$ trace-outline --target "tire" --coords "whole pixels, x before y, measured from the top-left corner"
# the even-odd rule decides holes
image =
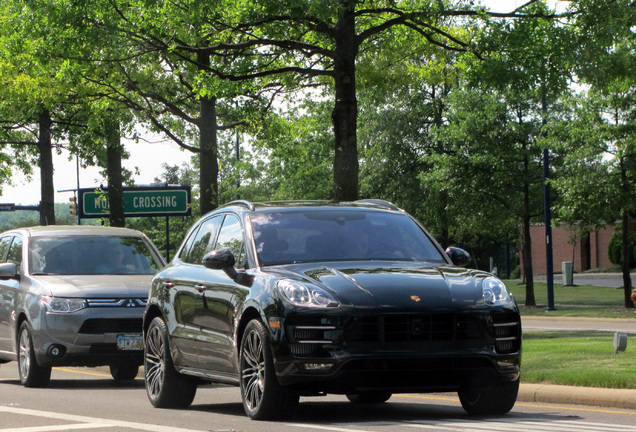
[[[38,388],[45,387],[49,384],[51,375],[51,367],[43,367],[37,364],[34,352],[32,339],[28,325],[25,320],[20,326],[18,334],[18,351],[17,356],[19,377],[21,382],[24,387],[33,388]]]
[[[352,394],[347,394],[346,396],[351,403],[358,404],[378,404],[383,403],[387,401],[392,397],[392,393],[388,392],[376,391],[368,391]]]
[[[139,366],[135,364],[117,364],[113,365],[110,365],[110,371],[111,375],[115,381],[120,382],[131,381],[135,379],[137,375],[139,370]]]
[[[459,391],[458,394],[462,406],[469,415],[502,415],[508,413],[513,407],[517,398],[519,387],[519,379],[513,381],[497,383],[492,387],[477,391],[467,390]]]
[[[195,396],[197,388],[197,379],[181,374],[176,371],[170,354],[168,333],[166,324],[159,316],[152,320],[146,333],[144,353],[145,383],[147,395],[152,405],[157,408],[184,408],[190,406]]]
[[[274,370],[272,354],[267,331],[264,325],[258,320],[252,320],[247,325],[241,343],[239,357],[240,383],[241,395],[245,412],[252,420],[279,419],[288,415],[299,402],[299,393],[283,387],[278,383]]]

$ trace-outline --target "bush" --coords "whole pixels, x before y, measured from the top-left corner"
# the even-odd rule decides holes
[[[616,265],[622,265],[622,234],[620,231],[615,233],[610,241],[608,249],[608,256],[611,262]],[[630,267],[636,266],[636,232],[631,232],[628,237],[629,245],[631,251],[630,262]]]

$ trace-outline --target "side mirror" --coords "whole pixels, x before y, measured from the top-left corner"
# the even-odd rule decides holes
[[[464,250],[460,248],[452,247],[448,247],[445,252],[451,260],[453,264],[462,267],[466,267],[471,261],[471,257],[469,253]]]
[[[253,281],[253,277],[244,273],[238,273],[234,268],[236,260],[231,250],[229,249],[221,249],[219,250],[211,251],[204,256],[202,260],[204,267],[215,270],[223,270],[227,276],[237,283],[251,288]]]
[[[17,271],[17,267],[15,263],[10,263],[6,262],[8,263],[0,263],[0,279],[19,279],[19,275]]]

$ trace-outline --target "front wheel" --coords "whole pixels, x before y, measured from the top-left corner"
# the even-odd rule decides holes
[[[513,381],[503,382],[494,384],[492,387],[476,391],[472,390],[464,390],[457,392],[463,408],[471,415],[502,415],[508,413],[513,407],[517,398],[519,387],[519,379]]]
[[[194,399],[197,388],[197,380],[179,373],[175,369],[170,354],[168,333],[166,324],[159,316],[152,320],[146,333],[144,353],[145,383],[146,391],[151,404],[157,408],[184,408],[190,405]]]
[[[139,366],[135,364],[117,364],[115,365],[110,365],[110,373],[114,380],[120,382],[131,381],[135,379],[137,375],[139,370]]]
[[[38,365],[35,356],[32,339],[27,322],[25,320],[19,328],[18,343],[18,352],[17,357],[20,380],[23,386],[27,387],[36,388],[45,387],[49,384],[51,375],[51,367],[43,367]]]
[[[241,395],[245,412],[250,418],[255,420],[280,418],[290,413],[299,402],[299,394],[282,386],[278,382],[275,374],[271,349],[266,328],[259,320],[252,320],[247,325],[241,344],[239,359]]]

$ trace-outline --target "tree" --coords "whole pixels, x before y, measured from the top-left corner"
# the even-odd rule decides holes
[[[144,31],[130,30],[132,36],[159,51],[168,52],[195,66],[201,71],[227,82],[243,82],[247,80],[277,77],[281,82],[290,83],[293,76],[303,78],[307,84],[333,84],[333,99],[332,119],[334,139],[333,153],[334,199],[354,200],[358,197],[357,92],[356,61],[363,52],[380,52],[387,41],[392,39],[392,29],[402,28],[410,37],[423,38],[432,44],[454,51],[470,51],[470,42],[455,36],[453,27],[468,26],[470,18],[484,19],[489,16],[514,18],[524,16],[519,10],[506,14],[490,14],[480,9],[470,9],[468,2],[458,1],[451,4],[428,0],[413,2],[395,2],[347,0],[330,1],[326,0],[283,2],[269,0],[254,4],[251,0],[215,2],[214,6],[200,0],[191,0],[168,6],[173,16],[164,14],[168,9],[161,7],[153,8],[153,12],[160,11],[156,16],[123,7],[118,10],[126,19]],[[166,23],[181,23],[188,22],[188,29],[199,37],[189,38]],[[218,88],[218,81],[207,78],[207,89],[202,96],[218,96],[209,88]],[[218,60],[210,63],[202,59],[214,58]]]
[[[636,8],[633,2],[616,1],[604,2],[597,0],[578,0],[577,5],[581,12],[575,20],[581,42],[576,57],[577,72],[584,84],[590,85],[591,116],[594,122],[583,129],[591,132],[582,141],[592,160],[600,158],[606,166],[614,193],[607,198],[616,197],[612,207],[620,216],[621,221],[623,261],[622,268],[626,307],[633,308],[634,304],[630,297],[632,284],[630,274],[629,227],[636,210],[634,203],[634,175],[636,168],[636,81],[636,34],[633,29],[633,23],[636,19]],[[580,135],[574,135],[574,142],[581,143]]]
[[[631,296],[630,258],[631,254],[629,225],[636,211],[634,200],[636,193],[636,153],[635,124],[636,100],[631,83],[621,80],[606,84],[601,88],[594,88],[582,93],[572,101],[574,114],[555,127],[555,136],[567,152],[567,156],[563,172],[556,184],[562,199],[562,205],[559,209],[559,216],[568,223],[601,226],[616,219],[620,220],[622,255],[621,265],[623,274],[625,307],[634,308]]]
[[[545,18],[555,16],[543,2],[536,2],[527,8],[531,16],[501,23],[495,23],[485,29],[481,43],[484,60],[475,64],[471,71],[472,85],[483,90],[492,90],[495,96],[483,108],[488,114],[492,108],[502,104],[505,108],[503,112],[495,108],[503,117],[509,117],[503,130],[496,126],[484,129],[474,125],[465,131],[472,135],[471,146],[475,156],[466,158],[468,164],[478,169],[481,175],[469,170],[472,180],[481,178],[485,189],[507,201],[506,209],[521,219],[521,244],[524,260],[523,267],[526,284],[526,306],[535,306],[530,229],[530,224],[540,204],[536,202],[536,187],[551,181],[538,177],[542,159],[541,149],[545,149],[548,144],[545,138],[545,124],[549,121],[550,109],[567,89],[571,81],[568,66],[573,45],[572,28]],[[488,180],[487,172],[478,168],[487,157],[494,157],[492,167],[508,165],[516,169],[504,170],[503,175],[495,177],[497,169]],[[477,148],[490,141],[491,145],[480,152]],[[479,131],[486,135],[479,136]]]

